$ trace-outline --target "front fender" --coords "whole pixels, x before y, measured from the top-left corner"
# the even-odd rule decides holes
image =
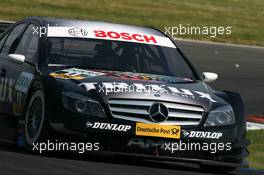
[[[223,99],[228,103],[231,105],[234,110],[235,118],[236,116],[236,121],[235,125],[237,129],[237,134],[238,141],[245,139],[246,133],[246,110],[244,102],[240,94],[230,91],[225,90],[221,91],[218,91],[214,94]]]

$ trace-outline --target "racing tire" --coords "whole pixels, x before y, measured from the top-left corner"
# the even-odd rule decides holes
[[[32,91],[26,110],[25,117],[25,128],[24,126],[25,132],[25,141],[26,145],[28,148],[33,146],[35,142],[36,143],[45,140],[46,136],[46,120],[45,116],[46,112],[45,107],[45,96],[43,91],[41,88],[37,88]]]

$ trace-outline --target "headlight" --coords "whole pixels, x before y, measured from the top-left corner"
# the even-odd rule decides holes
[[[80,94],[69,92],[63,92],[62,95],[62,103],[64,108],[70,111],[87,115],[103,118],[107,118],[106,117],[105,113],[100,103],[88,97],[84,96]]]
[[[231,125],[235,123],[235,116],[233,110],[233,109],[230,105],[226,105],[218,108],[210,112],[204,125],[205,126],[218,126]]]

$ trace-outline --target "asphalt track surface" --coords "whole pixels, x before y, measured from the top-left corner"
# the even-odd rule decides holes
[[[168,174],[191,175],[212,174],[203,172],[197,165],[180,163],[158,162],[151,162],[126,159],[115,157],[108,157],[80,155],[79,156],[71,155],[61,155],[55,154],[45,155],[39,155],[31,154],[27,152],[19,151],[15,148],[0,146],[0,175],[50,175],[79,175],[83,174],[90,175],[120,175],[124,174],[129,175],[155,175],[153,174],[163,175]],[[264,49],[230,46],[191,42],[179,41],[180,45],[186,52],[201,71],[210,71],[219,73],[220,79],[211,85],[217,89],[228,89],[240,92],[243,96],[246,102],[248,108],[248,112],[252,114],[264,114],[263,108],[264,100],[264,94],[263,90],[264,84]],[[231,174],[250,175],[264,175],[264,172],[252,169],[239,169]]]
[[[247,114],[252,115],[264,115],[264,48],[256,47],[250,47],[234,45],[215,44],[203,42],[182,41],[178,41],[179,45],[185,52],[189,56],[191,60],[199,70],[199,71],[204,72],[208,71],[218,73],[219,77],[217,81],[210,83],[213,88],[217,90],[224,90],[222,89],[238,92],[241,94],[245,102]]]
[[[126,159],[118,157],[108,156],[94,156],[80,155],[76,156],[70,155],[60,155],[56,154],[46,155],[37,155],[5,147],[0,147],[0,174],[3,175],[124,175],[156,175],[154,174],[163,175],[168,175],[166,174],[175,175],[177,174],[182,175],[212,175],[212,173],[207,173],[201,170],[197,165],[191,164],[164,162],[142,161],[135,160],[131,159]],[[228,174],[233,175],[263,175],[264,171],[260,171],[251,169],[240,169]]]

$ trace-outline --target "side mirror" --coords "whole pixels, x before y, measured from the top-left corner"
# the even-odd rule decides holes
[[[206,82],[211,82],[215,81],[218,77],[218,74],[210,72],[203,72],[204,80]]]
[[[14,61],[15,62],[21,64],[25,62],[25,56],[21,54],[8,54],[8,57]]]

